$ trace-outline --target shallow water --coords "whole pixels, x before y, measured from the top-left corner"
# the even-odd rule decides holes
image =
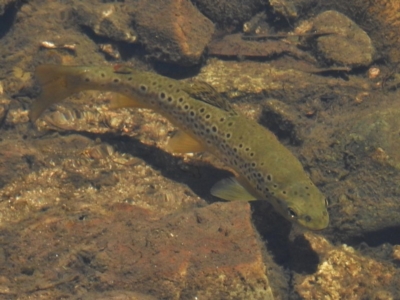
[[[0,299],[399,299],[400,225],[398,131],[398,88],[396,22],[384,22],[397,19],[394,1],[333,1],[315,5],[314,1],[250,1],[247,8],[239,1],[232,1],[224,8],[227,15],[221,16],[214,1],[193,1],[195,5],[173,1],[146,1],[25,1],[0,1],[0,120]],[[159,114],[143,109],[109,110],[112,93],[86,92],[78,94],[46,111],[34,125],[28,121],[28,109],[41,90],[33,75],[34,67],[44,63],[75,65],[108,65],[125,64],[178,79],[205,81],[229,99],[235,108],[274,132],[278,138],[301,162],[313,181],[329,200],[330,226],[322,231],[310,232],[292,225],[265,202],[225,202],[211,196],[209,192],[214,183],[231,175],[230,169],[208,153],[176,155],[166,152],[166,145],[175,128]],[[333,9],[328,17],[312,18]],[[223,7],[227,2],[217,1]]]

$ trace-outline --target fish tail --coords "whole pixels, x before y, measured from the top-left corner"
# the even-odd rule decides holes
[[[77,67],[54,65],[39,65],[35,71],[35,75],[42,88],[41,94],[39,96],[33,103],[29,115],[31,121],[34,122],[38,119],[42,112],[52,105],[59,102],[77,92],[84,90],[80,83],[81,81],[75,79],[78,79],[81,72],[81,68]]]

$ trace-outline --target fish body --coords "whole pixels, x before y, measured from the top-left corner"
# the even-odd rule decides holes
[[[95,67],[74,67],[50,65],[41,65],[36,70],[36,75],[42,87],[42,93],[32,106],[30,113],[30,119],[34,122],[47,107],[66,98],[74,93],[85,90],[111,91],[123,95],[111,103],[111,107],[137,107],[148,108],[160,113],[181,130],[169,142],[168,147],[170,151],[177,153],[208,151],[223,161],[235,171],[237,177],[221,180],[212,189],[210,193],[225,200],[267,200],[287,219],[311,230],[318,230],[327,228],[329,221],[325,197],[311,181],[297,158],[277,140],[274,134],[256,122],[247,118],[235,110],[216,93],[211,87],[203,89],[201,84],[192,86],[157,74],[127,68]]]

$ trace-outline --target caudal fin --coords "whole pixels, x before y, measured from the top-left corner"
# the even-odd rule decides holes
[[[79,72],[79,67],[75,67],[56,65],[39,65],[35,71],[35,75],[42,88],[42,91],[38,98],[33,102],[29,114],[30,119],[33,123],[39,118],[43,111],[52,105],[59,102],[73,94],[79,91],[78,87],[70,82]]]

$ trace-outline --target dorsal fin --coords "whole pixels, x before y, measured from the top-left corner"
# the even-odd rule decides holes
[[[134,70],[132,67],[125,65],[121,64],[117,64],[113,66],[113,68],[115,73],[126,74],[132,74]]]
[[[212,86],[207,83],[203,81],[195,81],[184,84],[182,89],[187,93],[193,98],[202,101],[226,111],[231,112],[235,112],[230,102],[224,97],[215,90]]]

